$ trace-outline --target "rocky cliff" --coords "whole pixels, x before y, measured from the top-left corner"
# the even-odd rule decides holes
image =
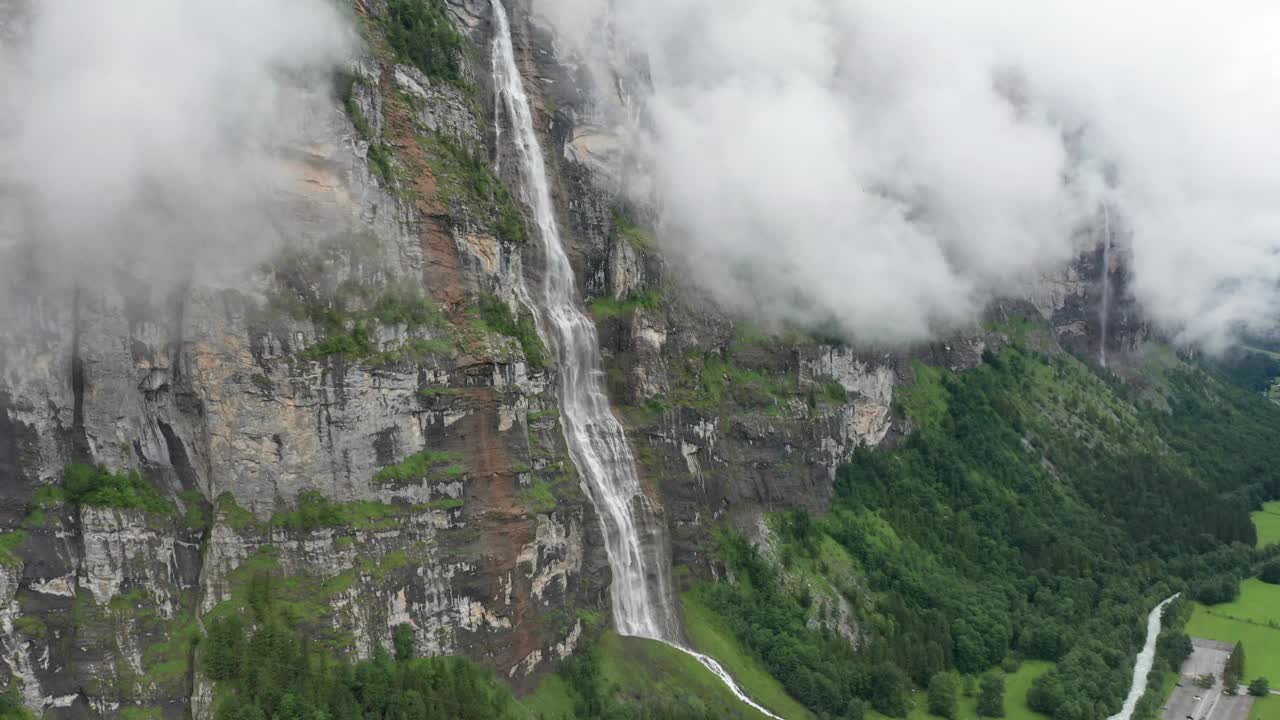
[[[522,688],[568,653],[607,600],[609,579],[594,518],[564,447],[556,406],[557,373],[533,331],[525,287],[537,280],[538,252],[525,221],[488,78],[489,7],[479,0],[452,0],[449,8],[466,46],[460,82],[431,77],[387,43],[385,2],[355,2],[368,47],[338,79],[336,92],[313,90],[302,139],[278,158],[294,182],[271,210],[284,239],[234,283],[207,284],[197,272],[163,286],[116,266],[89,283],[35,262],[0,305],[0,679],[17,685],[27,706],[55,717],[116,716],[131,708],[168,717],[206,716],[214,691],[199,670],[197,641],[208,619],[241,611],[255,587],[294,604],[319,643],[362,657],[391,644],[392,627],[407,623],[424,651],[479,659]],[[911,380],[916,357],[953,367],[971,366],[1001,334],[981,328],[936,346],[892,353],[854,350],[804,333],[765,336],[710,305],[693,279],[666,265],[640,209],[622,199],[616,176],[617,142],[551,40],[516,6],[516,35],[530,87],[547,89],[540,105],[559,202],[588,304],[601,328],[611,393],[671,531],[676,563],[710,574],[705,548],[711,527],[726,520],[749,530],[764,512],[800,505],[820,510],[831,496],[834,471],[857,447],[888,444],[906,430],[894,405],[895,386]],[[1098,346],[1100,255],[1094,253],[1040,290],[1033,306],[1085,351]],[[92,468],[114,482],[134,472],[161,493],[163,506],[123,507],[78,499],[60,490],[70,468]],[[25,262],[40,230],[23,219],[21,197],[9,196],[0,229],[4,263]],[[1106,341],[1120,348],[1137,336],[1136,322],[1124,321]]]

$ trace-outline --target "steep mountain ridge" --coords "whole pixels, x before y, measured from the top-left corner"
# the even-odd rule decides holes
[[[370,49],[338,83],[337,97],[313,88],[303,141],[283,158],[298,184],[278,210],[285,246],[234,289],[181,281],[169,292],[154,292],[120,267],[108,281],[88,285],[44,268],[0,305],[0,521],[13,550],[0,565],[0,673],[31,708],[66,717],[122,715],[126,710],[209,717],[217,695],[194,644],[209,619],[246,609],[255,582],[296,609],[322,646],[365,658],[393,645],[393,627],[408,624],[422,653],[472,656],[523,690],[571,653],[608,601],[608,580],[598,527],[565,448],[556,401],[558,373],[530,328],[526,289],[539,266],[510,177],[511,153],[488,101],[486,49],[492,32],[487,3],[470,0],[449,5],[464,40],[458,79],[432,77],[386,38],[395,2],[355,4]],[[795,507],[824,510],[833,498],[837,470],[859,448],[891,445],[911,429],[895,405],[898,385],[915,379],[914,358],[953,369],[973,368],[1007,333],[990,328],[910,353],[859,352],[811,337],[762,336],[706,303],[693,279],[668,266],[610,176],[609,137],[580,91],[556,82],[536,100],[578,277],[600,327],[610,389],[653,497],[665,508],[676,562],[707,578],[716,570],[711,531],[726,521],[746,533],[760,529],[763,514]],[[1039,289],[1038,309],[1065,343],[1096,349],[1099,257],[1088,256]],[[164,512],[73,501],[53,490],[77,464],[107,467],[107,484],[136,469],[167,498]],[[522,6],[514,13],[518,52],[529,80],[568,76]],[[20,222],[5,228],[5,258],[17,259],[37,233]],[[1112,321],[1113,347],[1133,347],[1142,329]]]

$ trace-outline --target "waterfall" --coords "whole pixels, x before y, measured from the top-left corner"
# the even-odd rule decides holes
[[[611,605],[618,634],[658,640],[685,652],[716,674],[739,699],[770,717],[778,718],[749,699],[717,661],[683,646],[670,583],[665,526],[648,497],[642,491],[633,455],[622,427],[613,414],[605,389],[596,327],[579,305],[573,270],[564,247],[551,196],[545,163],[530,104],[515,56],[509,19],[501,0],[492,0],[495,35],[493,43],[493,75],[495,90],[512,123],[510,132],[521,170],[522,197],[532,211],[545,256],[540,302],[536,302],[536,323],[540,334],[556,354],[560,376],[560,404],[562,425],[569,452],[602,526],[606,553],[612,574]]]
[[[1148,677],[1153,665],[1157,640],[1161,629],[1163,609],[1179,595],[1175,594],[1161,602],[1149,613],[1147,623],[1147,633],[1144,645],[1135,660],[1133,676],[1130,690],[1119,713],[1111,716],[1106,720],[1129,720],[1138,702],[1146,690]]]
[[[1099,313],[1100,325],[1100,363],[1103,368],[1107,367],[1107,346],[1111,300],[1111,288],[1109,255],[1112,243],[1111,221],[1109,207],[1104,202],[1102,206],[1103,226],[1102,278],[1102,296]]]

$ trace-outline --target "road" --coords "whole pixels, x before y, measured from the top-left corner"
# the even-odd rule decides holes
[[[1253,697],[1246,694],[1232,696],[1224,695],[1221,676],[1232,648],[1231,644],[1196,638],[1192,638],[1193,651],[1181,668],[1180,686],[1176,688],[1163,713],[1163,720],[1247,720],[1253,703]],[[1193,683],[1196,678],[1206,674],[1214,676],[1214,686],[1208,689],[1199,688]]]

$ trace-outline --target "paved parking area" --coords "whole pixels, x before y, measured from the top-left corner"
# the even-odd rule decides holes
[[[1192,638],[1193,651],[1181,668],[1180,686],[1176,688],[1163,713],[1164,720],[1247,720],[1253,703],[1253,698],[1246,694],[1231,696],[1224,695],[1220,678],[1232,648],[1232,644],[1197,638]],[[1215,680],[1214,686],[1208,689],[1199,688],[1194,683],[1195,678],[1206,674],[1212,675]]]

